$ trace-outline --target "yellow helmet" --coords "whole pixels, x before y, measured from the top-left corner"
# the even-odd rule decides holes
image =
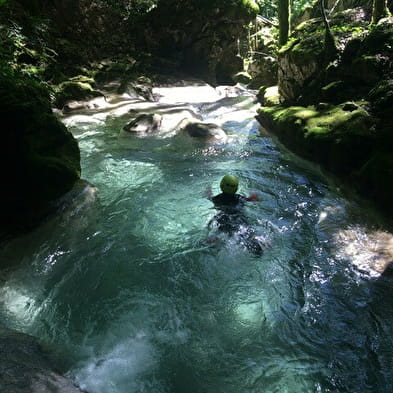
[[[233,175],[229,174],[226,174],[222,179],[220,183],[220,187],[222,191],[223,192],[229,194],[235,194],[238,188],[238,186],[239,182],[237,177]]]

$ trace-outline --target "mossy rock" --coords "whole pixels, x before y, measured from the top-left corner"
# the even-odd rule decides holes
[[[380,21],[377,25],[373,25],[369,33],[363,41],[363,53],[371,55],[377,55],[383,53],[388,53],[392,54],[393,48],[393,25],[392,20],[385,19]]]
[[[13,75],[3,79],[0,73],[0,112],[2,120],[6,126],[2,130],[2,141],[0,159],[0,164],[4,171],[2,179],[2,192],[0,198],[0,221],[4,227],[0,228],[0,233],[18,227],[29,226],[32,222],[42,218],[52,201],[70,190],[75,182],[80,176],[80,154],[77,142],[69,131],[52,113],[48,91],[39,83],[29,78]]]
[[[393,79],[388,79],[382,81],[375,86],[369,93],[369,98],[372,104],[376,111],[379,111],[387,109],[391,110],[393,106]]]
[[[272,86],[265,89],[263,99],[263,105],[266,106],[275,106],[280,104],[280,95],[278,90],[278,86]]]
[[[252,79],[249,73],[242,71],[244,72],[238,72],[238,73],[234,75],[233,80],[234,82],[242,84],[247,85],[251,82]]]
[[[95,87],[95,81],[93,77],[85,75],[78,75],[69,79],[70,82],[77,82],[89,84],[92,88]]]
[[[294,106],[290,107],[276,106],[268,108],[261,107],[257,118],[264,126],[275,134],[283,144],[296,153],[303,157],[319,163],[327,169],[337,174],[348,174],[362,166],[369,156],[375,143],[375,136],[372,131],[373,120],[361,104],[348,103],[336,106],[323,106],[319,110],[312,106],[308,107]]]
[[[97,64],[98,71],[95,75],[95,80],[100,83],[103,83],[117,79],[129,78],[134,76],[136,72],[137,64],[134,58],[126,58],[117,61],[113,60],[102,61],[98,66]]]
[[[94,90],[90,83],[77,81],[67,81],[60,84],[55,91],[55,99],[54,104],[56,108],[61,108],[68,102],[74,100],[83,100],[100,96],[102,96],[101,92]]]

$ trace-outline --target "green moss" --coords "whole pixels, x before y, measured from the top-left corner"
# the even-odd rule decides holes
[[[279,105],[280,103],[280,95],[278,91],[278,86],[272,86],[265,89],[263,101],[263,105],[268,106],[272,106]]]
[[[74,100],[82,100],[94,97],[101,95],[101,93],[97,92],[90,84],[86,82],[74,81],[67,81],[60,84],[55,90],[55,100],[54,105],[59,108],[63,107],[67,101]]]
[[[275,108],[274,107],[272,112],[274,120],[280,122],[285,122],[296,121],[297,119],[301,120],[302,125],[307,120],[317,115],[318,112],[311,108],[307,108],[299,106],[285,107],[281,107],[279,106]]]
[[[96,85],[95,84],[95,81],[93,77],[84,75],[77,75],[77,76],[70,78],[70,82],[79,82],[84,84],[88,84],[92,90],[92,86]]]
[[[250,15],[256,16],[257,15],[259,11],[259,7],[257,3],[253,0],[242,0],[242,8],[246,10],[246,12]]]
[[[388,80],[383,80],[374,87],[369,93],[369,97],[378,112],[385,109],[391,109],[393,102],[393,79],[386,79]]]
[[[311,118],[309,118],[305,127],[306,132],[304,137],[308,137],[312,134],[318,134],[331,132],[339,130],[342,131],[346,131],[358,134],[363,133],[368,133],[367,120],[369,116],[367,112],[359,107],[359,108],[352,111],[345,111],[342,104],[331,109],[320,112]]]
[[[334,173],[349,173],[364,164],[374,145],[375,136],[372,131],[372,119],[363,107],[364,103],[347,103],[336,106],[321,106],[320,111],[313,106],[307,107],[296,106],[288,107],[279,106],[268,108],[264,107],[259,110],[258,120],[267,128],[277,135],[281,142],[291,150],[303,157],[318,162]]]
[[[246,85],[247,85],[251,82],[252,78],[249,73],[242,71],[244,72],[239,72],[234,75],[233,78],[234,82],[239,83]]]

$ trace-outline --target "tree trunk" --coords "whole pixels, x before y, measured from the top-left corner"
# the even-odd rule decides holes
[[[387,0],[373,0],[373,1],[372,24],[376,24],[379,20],[390,15],[389,8],[388,10],[387,4]]]
[[[290,34],[290,23],[291,13],[290,0],[279,0],[278,8],[279,26],[279,43],[281,46],[286,44],[287,41]]]
[[[325,27],[324,50],[324,55],[325,63],[327,63],[334,59],[337,56],[338,50],[335,40],[335,39],[331,31],[329,23],[327,17],[325,7],[325,0],[320,0],[320,4],[322,16],[324,23]]]

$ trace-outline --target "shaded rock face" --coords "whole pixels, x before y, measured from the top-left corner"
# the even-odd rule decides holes
[[[320,108],[295,106],[289,107],[277,106],[269,108],[261,108],[258,119],[267,128],[274,131],[285,146],[301,156],[319,163],[325,168],[338,175],[351,176],[362,167],[373,150],[376,140],[375,135],[372,130],[373,120],[365,108],[353,103],[345,103],[338,106],[324,106]]]
[[[293,35],[295,39],[291,41],[279,52],[278,61],[278,80],[279,92],[281,96],[285,101],[292,102],[296,100],[302,93],[306,85],[317,78],[320,70],[321,55],[323,47],[320,39],[310,47],[303,43],[302,38],[302,34],[306,35],[311,30],[319,28],[322,22],[316,19],[307,21],[303,29],[298,28]],[[322,32],[320,37],[323,37]]]
[[[0,78],[0,114],[3,122],[0,164],[3,169],[2,184],[2,191],[0,199],[0,221],[2,225],[0,232],[16,227],[27,225],[45,215],[52,201],[61,196],[71,189],[80,176],[80,154],[77,142],[66,128],[52,113],[48,94],[38,83],[24,78]]]
[[[278,81],[280,94],[287,103],[309,104],[320,100],[335,103],[339,103],[347,100],[364,98],[374,85],[393,73],[391,60],[393,53],[393,29],[392,21],[386,20],[369,30],[369,16],[363,8],[356,8],[333,15],[330,22],[333,33],[340,51],[339,56],[335,61],[326,65],[323,60],[324,28],[320,18],[312,19],[298,26],[290,41],[279,53]],[[344,24],[346,29],[341,29]]]
[[[230,2],[219,0],[197,2],[190,0],[180,2],[173,0],[161,0],[156,8],[148,14],[144,25],[149,27],[144,32],[144,37],[150,51],[161,57],[169,57],[177,61],[179,67],[183,69],[213,85],[229,80],[235,74],[240,71],[241,63],[237,56],[237,39],[244,34],[244,28],[256,15],[257,9],[251,0],[235,0]]]
[[[74,386],[73,382],[61,375],[55,368],[52,361],[33,337],[20,333],[15,332],[0,326],[0,392],[19,393],[81,393],[81,390]]]
[[[301,24],[296,28],[287,45],[280,50],[278,58],[278,82],[280,94],[284,100],[290,103],[293,102],[305,103],[313,101],[323,85],[340,78],[336,76],[333,77],[333,73],[337,71],[337,67],[331,67],[330,70],[325,70],[326,65],[323,64],[323,54],[325,30],[321,18],[313,18]],[[330,24],[333,31],[339,47],[344,49],[348,44],[350,47],[351,35],[351,30],[360,29],[364,31],[367,17],[363,9],[357,9],[355,10],[349,10],[331,17]],[[335,26],[339,29],[342,24],[347,25],[347,31],[335,33]],[[328,80],[329,76],[328,71],[332,80]]]
[[[340,49],[339,56],[334,63],[326,64],[321,60],[323,31],[320,20],[308,21],[297,29],[291,42],[279,54],[279,89],[286,105],[312,106],[317,109],[322,105],[340,107],[347,112],[358,113],[353,101],[358,101],[367,115],[342,122],[335,129],[337,133],[314,134],[312,138],[307,132],[305,121],[297,118],[287,119],[286,132],[278,119],[266,113],[260,116],[260,121],[268,124],[278,134],[281,141],[296,152],[321,164],[326,168],[345,177],[363,195],[370,199],[391,216],[393,216],[393,189],[392,182],[386,180],[393,176],[393,121],[391,115],[393,99],[393,17],[380,20],[377,25],[370,27],[366,12],[360,7],[334,15],[331,20],[332,29]],[[345,22],[345,29],[340,29],[341,22]]]
[[[251,60],[247,66],[247,73],[251,76],[252,80],[248,87],[255,89],[257,89],[262,86],[268,87],[277,85],[277,75],[278,71],[277,54],[277,49],[276,45],[277,39],[273,32],[272,28],[267,26],[259,25],[259,30],[255,33],[256,35],[257,45],[255,49]]]
[[[55,43],[57,52],[62,61],[67,64],[77,64],[81,59],[88,59],[92,57],[100,57],[105,53],[106,55],[129,52],[132,45],[129,35],[127,33],[127,22],[122,14],[118,12],[105,1],[75,0],[54,0],[50,2],[42,2],[42,7],[52,18],[61,39]],[[73,42],[83,42],[85,45],[78,45],[77,50],[73,47]],[[113,34],[114,25],[116,28],[116,34]]]
[[[277,84],[277,77],[278,67],[276,58],[272,56],[254,56],[252,62],[248,65],[247,72],[251,75],[252,81],[249,87],[254,88],[259,88],[260,86],[264,86],[268,87],[273,86]]]

